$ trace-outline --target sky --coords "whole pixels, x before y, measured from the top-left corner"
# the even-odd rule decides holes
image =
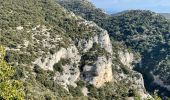
[[[92,3],[96,5],[96,7],[101,8],[107,12],[110,13],[120,12],[125,10],[140,9],[145,10],[149,10],[159,13],[170,13],[170,0],[90,0]]]

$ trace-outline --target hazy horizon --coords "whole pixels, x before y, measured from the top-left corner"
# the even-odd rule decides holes
[[[89,0],[98,8],[100,8],[104,10],[108,13],[114,13],[123,11],[128,10],[136,9],[145,10],[149,10],[159,13],[170,13],[170,1],[166,0]]]

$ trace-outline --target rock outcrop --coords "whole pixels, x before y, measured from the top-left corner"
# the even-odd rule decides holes
[[[133,60],[134,62],[134,57],[133,53],[125,52],[120,51],[119,54],[120,61],[123,62],[121,63],[131,69],[133,68],[132,65]]]
[[[152,96],[147,93],[145,89],[143,75],[138,72],[134,71],[133,68],[134,64],[133,66],[132,62],[136,62],[138,59],[135,58],[133,53],[128,51],[126,49],[124,50],[119,50],[118,53],[118,58],[120,61],[122,65],[116,65],[116,70],[120,70],[112,75],[114,76],[114,81],[116,82],[120,82],[122,81],[128,84],[129,84],[129,89],[135,89],[137,90],[137,94],[141,97],[142,100],[152,98]],[[130,98],[128,99],[135,99],[132,97]]]
[[[76,38],[76,40],[71,40],[72,42],[71,41],[72,44],[66,48],[62,47],[57,51],[54,51],[57,53],[46,55],[42,63],[42,57],[37,58],[33,63],[38,65],[45,70],[49,70],[53,71],[54,70],[53,68],[54,64],[58,63],[61,59],[70,59],[71,61],[70,63],[64,66],[62,66],[64,70],[63,73],[61,73],[57,72],[55,77],[54,78],[56,81],[65,86],[70,85],[76,87],[76,83],[74,83],[80,79],[80,73],[82,77],[81,78],[88,83],[92,84],[97,87],[101,87],[105,82],[109,82],[112,81],[112,55],[112,45],[108,34],[107,31],[106,31],[99,27],[93,22],[87,21],[83,19],[80,17],[75,17],[77,16],[73,14],[75,13],[71,13],[67,15],[71,17],[78,21],[78,25],[81,25],[90,28],[94,28],[93,32],[94,31],[92,36],[87,38],[81,37],[83,38]],[[98,53],[101,52],[95,48],[94,48],[94,44],[96,44],[100,47],[97,48],[105,50],[105,53],[108,53],[108,55],[100,54],[102,55],[97,55],[97,60],[96,58],[93,62],[93,65],[88,65],[80,66],[84,68],[83,69],[81,73],[78,66],[82,63],[81,62],[80,60],[83,54],[90,52],[91,49],[94,49],[97,54]],[[61,38],[59,39],[58,37],[57,39],[59,43],[63,41],[62,40],[61,36],[57,36]],[[48,45],[46,46],[49,46],[47,42],[44,43]],[[55,47],[55,45],[50,47],[48,48]],[[47,30],[43,31],[44,32]],[[45,40],[48,41],[50,40]]]
[[[108,82],[112,81],[113,78],[111,65],[112,65],[111,59],[108,60],[104,57],[98,57],[98,60],[94,63],[96,64],[92,66],[86,65],[84,66],[83,71],[83,79],[88,82],[92,84],[97,87],[101,87],[105,82]]]

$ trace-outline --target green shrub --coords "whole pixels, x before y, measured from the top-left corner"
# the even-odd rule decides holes
[[[39,65],[34,65],[34,69],[33,69],[35,73],[39,74],[43,74],[44,72],[45,71],[41,68],[40,67]]]
[[[59,72],[62,73],[63,72],[63,68],[61,62],[57,62],[59,63],[55,63],[53,66],[54,70]]]
[[[16,67],[16,71],[13,77],[13,78],[18,80],[25,77],[24,69],[22,65],[22,68],[21,66],[17,66],[19,67]]]
[[[50,54],[54,55],[53,54],[55,53],[55,49],[51,49],[49,50]]]
[[[49,95],[45,95],[44,98],[45,96],[45,100],[52,100],[52,97]]]
[[[83,94],[81,90],[81,87],[78,86],[74,88],[73,86],[68,86],[69,91],[73,97],[78,97],[83,96]]]
[[[53,66],[54,70],[59,72],[62,73],[64,69],[63,68],[62,66],[65,66],[66,64],[70,64],[70,59],[65,59],[61,58],[59,62],[54,64]]]
[[[82,88],[83,87],[85,86],[85,82],[82,80],[80,80],[76,82],[78,86]]]

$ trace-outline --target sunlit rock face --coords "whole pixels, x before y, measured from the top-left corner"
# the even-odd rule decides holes
[[[55,75],[54,80],[55,80],[59,83],[67,87],[67,85],[71,85],[75,87],[76,87],[76,83],[74,83],[80,79],[82,79],[86,82],[93,85],[98,88],[105,84],[105,82],[109,82],[112,81],[113,76],[112,71],[112,46],[108,33],[104,30],[91,21],[87,21],[81,18],[82,17],[78,17],[73,13],[71,12],[68,16],[72,17],[76,20],[78,20],[78,25],[82,25],[89,28],[94,28],[93,36],[92,34],[91,37],[86,38],[88,37],[77,38],[74,40],[69,39],[71,41],[68,47],[67,48],[61,47],[57,52],[56,50],[54,54],[49,54],[44,57],[42,62],[42,57],[37,58],[33,63],[34,65],[38,65],[39,66],[45,70],[49,70],[54,71],[54,70],[53,66],[57,63],[62,59],[69,59],[70,61],[69,63],[63,66],[63,73],[56,72]],[[79,67],[82,62],[81,60],[83,55],[84,54],[90,52],[91,52],[92,48],[96,54],[98,54],[102,51],[98,50],[99,49],[105,50],[103,54],[97,55],[97,58],[93,61],[93,65],[86,65],[80,66],[84,69],[81,71]],[[50,46],[48,42],[50,39],[49,35],[47,35],[47,40],[45,40],[43,45],[48,47],[51,48],[56,46],[54,45]],[[59,35],[54,41],[60,42],[57,45],[61,42],[62,44],[62,36]],[[36,31],[37,27],[33,30]],[[97,44],[97,47],[93,46]],[[42,32],[42,33],[46,31],[46,30]]]
[[[129,68],[132,69],[131,65],[134,60],[134,58],[133,53],[125,52],[120,51],[119,54],[120,61],[123,63],[121,64],[123,64]]]

